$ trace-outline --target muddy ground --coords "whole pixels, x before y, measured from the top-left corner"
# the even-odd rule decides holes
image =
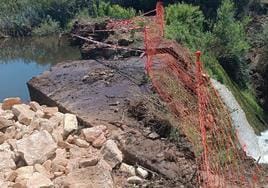
[[[147,168],[150,172],[150,175],[143,187],[197,187],[197,167],[195,157],[191,145],[184,135],[177,129],[179,122],[172,116],[153,90],[150,82],[144,72],[144,59],[136,57],[126,59],[113,61],[97,60],[89,60],[69,62],[62,63],[55,66],[49,71],[45,72],[41,75],[30,80],[28,83],[31,99],[47,105],[57,105],[62,112],[70,112],[77,115],[81,126],[95,126],[103,124],[109,128],[111,133],[109,137],[117,140],[124,155],[124,161],[133,165],[140,165]],[[118,187],[128,187],[125,176],[116,170],[113,173],[115,182]]]

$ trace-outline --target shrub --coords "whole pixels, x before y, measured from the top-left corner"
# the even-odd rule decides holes
[[[16,1],[14,0],[2,0],[0,3],[0,31],[7,35],[21,36],[30,34],[31,28],[33,24],[39,22],[40,18],[38,13],[32,4],[32,6],[27,6],[27,0]]]
[[[7,35],[16,36],[21,36],[30,35],[32,28],[40,25],[40,23],[47,19],[47,16],[50,16],[51,18],[59,23],[61,27],[65,27],[69,20],[74,17],[77,12],[83,7],[88,7],[92,6],[91,0],[18,0],[0,0],[0,32],[1,32]]]
[[[200,48],[203,44],[204,35],[206,35],[203,31],[203,24],[205,20],[203,14],[200,10],[199,7],[183,3],[177,3],[179,4],[169,5],[166,9],[166,35],[168,38],[175,39],[179,42],[182,43],[192,49],[196,49]]]
[[[75,19],[78,20],[85,20],[90,18],[89,12],[88,8],[84,8],[82,9],[75,15]]]
[[[108,2],[101,1],[98,3],[95,2],[93,6],[94,13],[96,17],[102,17],[107,16],[113,18],[119,19],[123,19],[130,18],[135,16],[136,12],[133,8],[124,8],[119,5],[115,4],[111,4]]]
[[[124,19],[134,17],[136,13],[134,9],[132,8],[124,8],[118,5],[112,5],[108,7],[108,10],[107,15],[113,18],[121,19],[122,18]]]
[[[218,49],[214,52],[218,52],[218,56],[233,56],[242,57],[249,48],[249,44],[248,44],[245,31],[245,27],[244,23],[240,21],[235,19],[235,14],[234,3],[230,0],[223,0],[223,2],[221,6],[218,10],[218,14],[217,21],[213,29],[213,33],[215,36],[214,47]]]
[[[49,18],[41,23],[38,27],[34,28],[32,32],[34,36],[35,35],[38,36],[42,36],[54,34],[59,33],[61,31],[60,27],[59,22],[57,22],[53,20],[49,17]]]
[[[223,0],[222,4],[217,12],[218,14],[215,25],[211,21],[212,31],[205,31],[204,26],[206,22],[205,18],[199,7],[188,4],[181,3],[170,5],[166,8],[166,36],[169,38],[174,39],[193,50],[201,50],[204,52],[204,56],[207,69],[217,80],[222,81],[223,75],[218,70],[216,63],[220,62],[231,78],[244,87],[246,87],[247,77],[247,70],[246,64],[243,58],[249,47],[246,37],[245,30],[245,25],[249,22],[247,18],[242,21],[237,20],[235,17],[234,3],[230,0]]]
[[[240,21],[235,18],[235,10],[233,1],[229,0],[223,0],[222,4],[216,13],[218,13],[217,20],[214,26],[213,31],[213,35],[214,35],[211,49],[214,53],[223,67],[227,72],[232,79],[236,81],[239,85],[244,87],[246,86],[247,74],[246,70],[247,70],[245,61],[242,59],[245,55],[249,48],[249,45],[246,37],[245,26],[246,22]]]

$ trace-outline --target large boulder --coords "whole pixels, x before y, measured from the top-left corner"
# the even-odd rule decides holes
[[[33,165],[37,163],[41,164],[51,157],[55,152],[56,148],[57,150],[57,145],[50,134],[45,130],[42,131],[38,132],[37,132],[16,142],[17,149],[28,165]]]
[[[90,44],[86,43],[82,45],[81,50],[81,55],[83,59],[93,59],[97,57],[104,57],[105,59],[109,59],[114,58],[118,51],[118,49],[114,49],[107,47],[101,46],[97,46],[94,44]]]

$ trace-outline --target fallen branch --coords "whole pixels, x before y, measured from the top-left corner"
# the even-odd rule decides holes
[[[109,48],[116,49],[118,49],[130,51],[135,51],[143,53],[144,51],[144,50],[137,48],[129,48],[116,45],[113,45],[102,42],[97,41],[92,39],[93,38],[88,38],[84,37],[74,34],[71,35],[78,38],[79,38],[88,42],[94,43],[94,44]]]

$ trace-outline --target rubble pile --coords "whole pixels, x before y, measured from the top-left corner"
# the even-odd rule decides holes
[[[141,184],[148,176],[149,172],[140,167],[136,168],[127,164],[123,163],[123,154],[119,149],[116,142],[109,138],[109,132],[106,126],[100,125],[88,128],[80,127],[76,116],[68,113],[64,114],[58,111],[58,107],[48,107],[32,101],[28,104],[23,104],[20,98],[6,98],[0,105],[0,187],[32,188],[47,187],[83,187],[106,188],[115,187],[114,178],[114,168],[124,174],[128,174],[125,181],[131,184]]]

